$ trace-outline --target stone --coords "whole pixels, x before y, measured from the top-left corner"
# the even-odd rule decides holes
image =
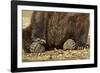
[[[63,45],[63,49],[65,50],[70,49],[74,49],[75,47],[75,41],[71,39],[68,39],[68,41],[67,39]]]

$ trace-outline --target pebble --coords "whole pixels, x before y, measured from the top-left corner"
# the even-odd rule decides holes
[[[71,39],[69,39],[66,41],[65,42],[63,46],[64,51],[65,50],[70,49],[74,49],[75,47],[75,41]]]

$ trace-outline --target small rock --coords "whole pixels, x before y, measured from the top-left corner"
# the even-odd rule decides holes
[[[74,49],[75,47],[75,41],[71,39],[69,39],[66,41],[65,42],[63,46],[64,51],[65,50],[70,49]]]

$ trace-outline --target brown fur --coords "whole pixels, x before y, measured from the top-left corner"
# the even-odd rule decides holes
[[[30,47],[29,46],[31,45],[32,41],[31,36],[32,36],[31,32],[32,34],[32,25],[30,25],[30,26],[24,29],[23,28],[22,35],[22,46],[24,50],[24,52],[30,52],[29,49]]]
[[[52,47],[62,48],[62,46],[67,39],[71,39],[75,40],[75,41],[79,46],[86,43],[87,37],[88,37],[89,23],[89,14],[85,13],[69,13],[65,12],[67,13],[63,12],[48,12],[38,11],[34,11],[34,14],[33,12],[31,21],[32,29],[32,40],[33,42],[36,38],[40,38],[46,40],[46,43],[48,44],[46,44],[49,48]]]

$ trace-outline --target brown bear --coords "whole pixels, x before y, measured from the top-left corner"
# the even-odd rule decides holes
[[[28,37],[30,35],[31,37],[32,42],[40,41],[42,40],[46,41],[44,43],[44,45],[46,49],[47,50],[55,48],[61,48],[59,49],[63,48],[63,44],[64,44],[66,40],[71,39],[73,39],[74,40],[76,44],[75,43],[76,48],[79,47],[83,46],[82,47],[86,46],[87,38],[88,38],[89,26],[90,25],[89,22],[89,14],[87,13],[76,13],[72,12],[74,13],[68,12],[55,12],[39,11],[34,11],[32,15],[31,22],[31,27],[30,25],[31,29],[31,35],[29,33]],[[38,51],[40,49],[39,47]],[[35,47],[34,49],[36,49]],[[32,52],[34,52],[33,50]],[[38,39],[40,40],[37,40]],[[43,43],[42,44],[43,46]]]

